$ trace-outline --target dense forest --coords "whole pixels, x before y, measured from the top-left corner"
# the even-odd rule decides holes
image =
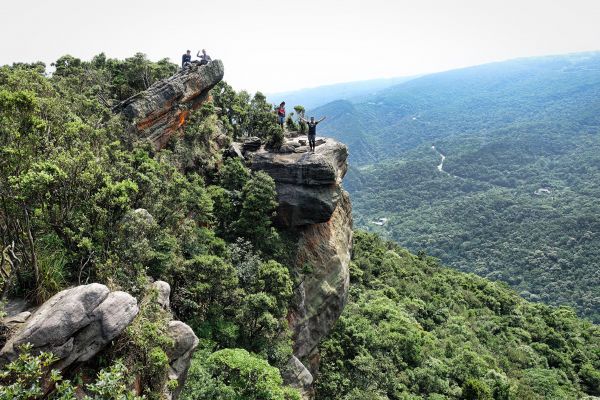
[[[354,102],[340,101],[321,107],[313,112],[330,115],[322,130],[345,141],[350,147],[352,168],[345,184],[353,198],[355,221],[359,227],[378,232],[415,252],[423,250],[455,268],[509,283],[527,299],[575,307],[581,315],[600,321],[600,277],[597,272],[600,264],[600,198],[598,153],[600,143],[600,54],[593,53],[518,60],[475,67],[422,77],[391,88],[378,95]],[[437,169],[441,161],[440,152],[446,156],[442,172]],[[382,227],[374,224],[380,217],[389,219]]]
[[[200,340],[181,399],[299,400],[300,393],[284,384],[281,373],[292,352],[291,335],[286,318],[299,277],[292,272],[295,239],[271,224],[277,198],[273,180],[266,173],[252,172],[238,159],[224,159],[215,137],[225,134],[230,141],[247,134],[258,135],[267,143],[276,144],[283,134],[264,95],[236,91],[223,81],[212,90],[212,99],[190,115],[180,135],[175,135],[160,152],[136,135],[122,116],[111,111],[116,104],[178,70],[167,59],[152,63],[142,53],[121,61],[100,54],[88,62],[66,55],[55,62],[55,73],[47,75],[44,64],[18,64],[0,67],[0,237],[2,248],[0,287],[3,299],[19,295],[38,305],[66,287],[95,281],[136,296],[141,308],[136,320],[116,341],[112,350],[95,361],[102,371],[94,377],[64,377],[49,371],[55,360],[51,354],[36,354],[26,347],[19,358],[0,369],[0,399],[28,399],[42,396],[41,378],[52,381],[55,399],[73,399],[83,386],[92,399],[139,399],[129,391],[135,375],[146,399],[161,398],[160,388],[178,385],[167,377],[169,339],[165,336],[167,320],[148,283],[162,278],[171,285],[171,307],[175,316],[191,326]],[[596,326],[577,317],[570,308],[529,303],[503,284],[440,267],[437,260],[422,253],[417,256],[373,234],[358,231],[354,243],[349,302],[337,326],[321,346],[321,366],[316,385],[318,399],[566,399],[600,394],[600,334]],[[473,183],[437,173],[437,155],[429,149],[422,158],[417,148],[414,159],[384,169],[393,173],[399,167],[404,180],[425,171],[459,198],[466,192],[509,190],[486,182]],[[390,207],[434,203],[416,177],[402,202],[390,199]],[[359,221],[369,222],[361,213],[368,200],[354,192],[359,206]],[[354,189],[365,175],[354,173],[348,186]],[[575,242],[595,239],[592,225],[589,237],[577,236]],[[448,169],[463,174],[448,158]],[[7,332],[1,331],[0,344],[5,342]],[[569,206],[581,210],[584,204],[574,203]],[[422,219],[414,207],[414,220]],[[451,178],[462,182],[457,189]],[[539,203],[540,213],[549,206]],[[547,197],[531,197],[540,203]]]
[[[317,383],[318,399],[479,399],[498,399],[542,400],[575,399],[600,395],[600,331],[597,326],[578,318],[572,309],[551,307],[527,302],[503,284],[441,267],[436,259],[423,254],[415,256],[392,242],[387,242],[372,233],[356,232],[353,259],[351,266],[351,286],[349,302],[334,330],[321,346],[321,374]]]

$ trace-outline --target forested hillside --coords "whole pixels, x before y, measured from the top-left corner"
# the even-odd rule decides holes
[[[417,257],[396,245],[366,232],[357,232],[355,236],[349,302],[335,329],[321,347],[321,375],[317,383],[317,398],[342,400],[379,399],[512,399],[567,400],[600,395],[600,331],[597,326],[579,319],[571,309],[528,303],[503,284],[494,283],[471,274],[465,274],[440,267],[435,259],[422,255]]]
[[[348,265],[339,261],[350,242],[349,200],[340,190],[335,192],[347,208],[338,206],[330,220],[293,230],[274,227],[272,222],[278,201],[276,181],[264,172],[249,169],[242,158],[223,157],[231,142],[250,133],[275,148],[283,136],[272,107],[261,93],[237,92],[223,81],[211,88],[211,98],[184,114],[185,121],[160,149],[141,136],[118,111],[120,103],[179,70],[166,60],[151,62],[142,53],[121,61],[101,54],[87,62],[67,55],[56,61],[54,75],[46,74],[43,63],[0,66],[0,349],[10,342],[13,333],[4,317],[6,299],[23,298],[36,307],[64,289],[99,281],[112,291],[127,291],[140,305],[135,320],[100,353],[61,371],[51,369],[61,363],[73,342],[60,342],[55,355],[24,345],[10,362],[0,357],[0,399],[54,398],[59,399],[164,399],[177,392],[185,400],[228,400],[233,399],[300,400],[300,391],[284,383],[294,351],[291,311],[298,293],[330,294],[319,304],[310,295],[300,300],[325,334],[323,321],[343,310],[346,292],[336,294],[328,279],[347,290]],[[572,399],[600,395],[600,334],[596,325],[577,317],[573,310],[528,302],[502,284],[441,267],[436,259],[423,253],[416,255],[374,234],[357,231],[353,247],[348,304],[334,330],[320,345],[320,369],[314,368],[316,399]],[[437,210],[427,221],[422,207],[497,193],[502,222],[553,211],[548,201],[578,191],[589,193],[586,201],[567,203],[575,211],[587,210],[586,218],[559,220],[560,225],[572,223],[574,247],[596,240],[594,183],[587,182],[599,169],[590,159],[596,148],[593,132],[572,134],[572,153],[553,147],[553,138],[528,131],[517,137],[532,161],[528,168],[505,171],[485,156],[490,169],[453,166],[451,141],[435,143],[448,154],[448,169],[457,174],[482,174],[479,180],[452,177],[436,169],[440,157],[430,147],[418,147],[401,162],[353,171],[350,183],[363,225],[369,223],[363,212],[372,202],[384,197],[386,209],[373,215],[404,214],[415,223],[414,229],[432,229],[433,220],[444,216]],[[168,335],[172,316],[192,330],[198,346],[184,387],[170,375],[174,340]],[[575,276],[577,268],[554,270],[566,253],[543,251],[539,257],[548,277],[558,272],[585,295],[597,289],[589,275]],[[490,214],[463,206],[450,220],[463,223],[475,214],[483,230],[469,239],[482,255],[478,267],[500,270],[499,261],[489,256],[482,242]],[[554,172],[553,178],[515,192],[524,176],[540,174],[542,169]],[[295,268],[300,244],[324,265],[317,271],[309,262]],[[325,186],[336,186],[345,171],[346,149],[340,144],[339,164]],[[159,280],[170,285],[165,309],[152,282]],[[77,309],[56,316],[56,332],[72,322]],[[519,214],[518,195],[531,197],[533,213]],[[319,355],[308,352],[300,373],[319,364]],[[572,169],[589,174],[566,187],[566,174]],[[504,172],[502,182],[485,182],[484,175]],[[536,197],[529,192],[543,183],[551,192]],[[398,180],[394,193],[385,191],[387,179]],[[498,236],[516,236],[514,227],[505,227]],[[553,161],[577,155],[569,164],[553,165]],[[394,217],[384,228],[399,227],[402,220]],[[309,399],[313,389],[312,379],[302,390]],[[533,230],[524,230],[519,237],[534,240]],[[337,225],[343,225],[343,238],[333,235]],[[323,291],[298,292],[309,284]],[[538,162],[540,152],[552,155],[543,163]],[[297,239],[310,229],[321,234]],[[433,241],[428,241],[427,252],[434,253]],[[368,196],[360,188],[378,190]],[[461,157],[473,157],[467,147]],[[324,241],[332,235],[333,249]],[[310,168],[301,163],[296,172]],[[338,270],[326,270],[337,262]],[[299,184],[305,194],[309,185]]]
[[[358,226],[379,232],[414,251],[424,250],[456,268],[507,282],[528,299],[573,306],[582,314],[599,322],[600,314],[600,212],[598,179],[600,172],[598,153],[600,144],[600,57],[597,53],[509,61],[427,76],[407,82],[356,103],[334,102],[313,112],[329,116],[322,130],[349,143],[352,168],[345,185],[353,197],[355,219]],[[442,160],[439,151],[446,156],[441,172],[437,168]],[[389,218],[381,227],[374,224],[380,218]]]

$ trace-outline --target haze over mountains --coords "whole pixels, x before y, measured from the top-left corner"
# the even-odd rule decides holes
[[[292,107],[299,104],[304,106],[307,109],[312,109],[333,101],[341,99],[359,99],[365,96],[370,96],[375,95],[381,91],[406,81],[416,78],[417,77],[394,77],[396,78],[378,79],[334,84],[285,92],[268,94],[268,99],[274,103],[278,104],[282,101],[286,101],[287,105]]]
[[[600,161],[600,52],[513,60],[423,76],[383,90],[375,95],[333,101],[309,111],[310,115],[328,115],[320,128],[322,133],[349,144],[351,169],[345,185],[353,197],[356,224],[360,227],[378,231],[414,251],[424,250],[456,268],[507,282],[529,299],[574,306],[581,314],[600,321],[600,204]],[[437,169],[441,160],[438,151],[446,156],[442,172]],[[382,227],[374,224],[380,218],[387,218]]]

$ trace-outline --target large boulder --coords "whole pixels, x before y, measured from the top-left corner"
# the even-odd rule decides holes
[[[288,385],[299,390],[303,399],[311,399],[314,395],[314,391],[312,386],[313,382],[313,376],[296,356],[292,356],[288,361],[287,365],[281,371],[282,376],[287,385]]]
[[[216,60],[206,65],[200,66],[195,64],[180,71],[169,78],[157,82],[143,92],[137,94],[119,104],[115,109],[120,112],[133,123],[140,136],[147,138],[159,149],[163,148],[174,133],[183,125],[188,114],[192,110],[197,108],[209,98],[209,92],[215,85],[221,81],[224,75],[224,66],[220,60]]]
[[[263,171],[269,174],[275,180],[278,197],[278,206],[276,220],[276,224],[283,227],[297,227],[328,222],[337,206],[342,193],[341,182],[347,171],[347,161],[348,151],[345,145],[327,137],[321,145],[317,146],[315,152],[303,152],[277,153],[262,149],[247,155],[251,169]],[[298,149],[302,148],[296,140],[283,144]]]
[[[61,291],[46,302],[24,321],[22,328],[12,336],[0,351],[0,365],[9,362],[17,358],[21,344],[30,343],[36,352],[49,351],[59,358],[55,368],[64,369],[77,362],[88,361],[122,332],[133,320],[139,311],[136,299],[127,293],[118,291],[112,292],[104,285],[94,283]]]

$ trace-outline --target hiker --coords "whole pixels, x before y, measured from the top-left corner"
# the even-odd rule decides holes
[[[202,49],[202,51],[198,51],[197,56],[200,60],[200,66],[205,65],[212,61],[211,57],[207,54],[205,49]]]
[[[185,54],[182,55],[182,69],[191,64],[191,51],[189,50],[187,50]]]
[[[278,108],[276,109],[278,118],[278,122],[282,129],[284,128],[284,124],[286,115],[285,108],[285,102],[281,102]]]
[[[325,116],[316,122],[314,117],[311,117],[309,121],[305,119],[301,116],[299,116],[300,119],[308,125],[308,140],[310,149],[313,153],[315,151],[316,143],[315,145],[316,137],[316,127],[318,123],[322,122],[326,118]]]

